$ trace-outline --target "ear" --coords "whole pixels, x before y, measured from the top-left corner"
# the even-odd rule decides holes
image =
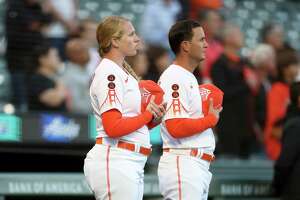
[[[184,52],[189,52],[190,48],[190,42],[186,41],[182,41],[181,44],[181,48],[183,51]]]
[[[112,38],[111,43],[112,41],[112,47],[117,48],[119,48],[119,40],[115,38]]]

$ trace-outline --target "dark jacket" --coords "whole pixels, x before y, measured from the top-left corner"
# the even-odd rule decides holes
[[[278,160],[276,161],[274,170],[274,175],[273,186],[275,190],[277,195],[279,195],[284,199],[292,200],[296,199],[300,199],[300,109],[290,106],[288,112],[284,127],[282,141],[282,150]]]
[[[254,112],[254,99],[246,82],[243,75],[243,70],[247,63],[246,61],[240,58],[233,59],[229,56],[225,54],[222,54],[213,65],[211,73],[213,83],[221,89],[224,93],[223,106],[223,110],[220,115],[220,120],[217,126],[219,140],[216,148],[222,153],[234,156],[244,157],[248,157],[250,153],[251,143],[254,137],[252,123]]]
[[[27,71],[30,66],[31,56],[33,56],[31,52],[34,47],[40,45],[44,38],[41,32],[42,27],[47,24],[51,22],[51,16],[44,13],[39,3],[30,4],[25,0],[7,0],[6,3],[5,26],[5,31],[7,42],[6,59],[8,68],[10,72],[23,72]]]

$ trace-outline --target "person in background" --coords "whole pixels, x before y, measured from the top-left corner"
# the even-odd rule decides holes
[[[189,0],[190,8],[190,18],[195,19],[197,19],[197,15],[199,11],[199,10],[206,9],[218,10],[222,8],[223,6],[223,0]]]
[[[211,77],[211,69],[214,63],[219,57],[222,54],[223,50],[223,46],[219,40],[220,30],[222,30],[223,26],[222,18],[221,17],[218,11],[215,10],[203,9],[199,10],[197,18],[204,30],[208,44],[208,47],[206,51],[206,59],[202,62],[199,65],[201,73],[199,74],[200,78],[202,75],[202,81],[205,82],[212,82]]]
[[[299,181],[300,173],[300,139],[299,135],[300,125],[300,82],[296,82],[291,85],[290,90],[290,95],[291,103],[288,108],[287,115],[285,120],[281,142],[282,146],[282,150],[277,161],[276,162],[274,168],[273,187],[275,190],[276,195],[281,196],[282,200],[292,200],[300,199]]]
[[[156,46],[150,45],[147,50],[147,53],[149,61],[149,69],[147,74],[145,77],[145,79],[152,80],[156,82],[157,82],[160,76],[163,72],[170,64],[170,58],[167,49],[161,46]]]
[[[271,78],[273,78],[272,81],[276,81],[280,69],[278,69],[278,62],[280,62],[278,59],[280,58],[279,54],[285,53],[285,51],[289,51],[293,49],[291,47],[284,39],[284,30],[282,25],[277,23],[271,22],[268,23],[267,22],[261,30],[261,37],[262,43],[268,44],[272,46],[275,51],[276,61],[276,71],[275,69]]]
[[[264,26],[261,30],[261,36],[262,42],[268,44],[272,46],[276,52],[283,49],[288,46],[284,41],[284,32],[283,28],[280,24],[272,23],[268,23],[264,25]]]
[[[255,120],[256,122],[255,127],[255,131],[257,139],[263,145],[263,132],[266,124],[267,102],[267,95],[270,89],[272,84],[271,80],[274,80],[274,78],[271,78],[276,70],[276,61],[275,52],[272,46],[267,44],[259,44],[253,51],[250,60],[257,78],[259,83],[259,88],[257,93],[255,96]]]
[[[142,80],[147,73],[149,68],[149,64],[148,59],[146,53],[144,49],[140,49],[136,55],[135,56],[127,57],[126,60],[131,67],[132,65],[132,69],[134,70],[138,77],[140,77]]]
[[[90,56],[88,46],[85,41],[79,38],[75,38],[68,41],[66,45],[66,55],[68,59],[65,65],[65,70],[61,78],[70,93],[70,102],[69,109],[72,113],[85,114],[89,114],[92,112],[92,108],[90,104],[89,93],[88,89],[89,87],[89,81],[91,77],[88,68],[90,61]]]
[[[176,20],[181,10],[180,5],[177,0],[157,0],[153,1],[148,1],[143,15],[141,20],[141,24],[139,29],[142,37],[148,45],[161,45],[166,48],[169,48],[168,40],[167,35],[168,35],[168,31],[171,26]]]
[[[39,46],[34,49],[34,57],[32,61],[33,66],[36,68],[32,69],[33,74],[29,77],[28,84],[28,90],[29,110],[36,111],[43,111],[62,112],[67,110],[67,99],[68,95],[65,85],[59,80],[57,80],[57,73],[61,65],[57,50],[55,48],[51,48],[49,44],[45,43],[43,45]]]
[[[280,153],[281,147],[280,141],[282,134],[282,125],[284,117],[285,117],[287,108],[290,101],[290,93],[289,88],[291,84],[295,81],[298,71],[299,65],[299,61],[295,50],[288,50],[278,54],[277,63],[278,72],[278,76],[277,80],[273,83],[271,88],[267,95],[267,105],[266,124],[264,132],[265,146],[266,152],[269,159],[273,160],[277,160]]]
[[[251,153],[251,148],[255,139],[253,131],[254,119],[254,109],[253,111],[254,104],[253,95],[251,89],[256,84],[243,73],[248,64],[247,60],[239,56],[239,50],[244,46],[243,34],[238,26],[231,24],[226,24],[223,31],[222,36],[224,47],[224,51],[214,64],[212,68],[211,75],[214,84],[224,92],[224,100],[223,102],[224,108],[221,114],[220,121],[217,126],[217,134],[218,138],[217,149],[219,154],[231,158],[241,158],[245,159],[249,157]]]
[[[59,55],[62,60],[66,60],[65,53],[65,45],[70,35],[74,35],[78,34],[78,30],[77,11],[77,2],[74,0],[45,0],[43,3],[46,8],[53,17],[54,20],[44,32],[45,37],[48,38],[52,46],[58,49]]]
[[[10,0],[6,1],[5,24],[5,37],[7,41],[7,45],[5,55],[6,63],[12,79],[12,101],[18,111],[24,112],[27,111],[27,84],[26,80],[27,74],[31,67],[31,60],[34,56],[32,53],[32,49],[41,44],[44,38],[42,34],[43,29],[51,22],[51,15],[45,11],[38,0]]]
[[[90,77],[93,74],[101,59],[97,50],[97,40],[95,36],[96,34],[97,26],[97,22],[91,19],[85,19],[80,22],[79,29],[79,37],[86,42],[87,45],[89,50],[90,57],[90,61],[87,67],[87,70],[89,71]]]

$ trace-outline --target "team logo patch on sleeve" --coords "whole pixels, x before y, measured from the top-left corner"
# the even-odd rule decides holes
[[[182,108],[185,112],[186,110],[183,106],[179,98],[180,95],[178,89],[179,91],[179,85],[177,84],[173,84],[171,87],[173,91],[171,95],[172,95],[172,102],[169,108],[167,108],[167,111],[168,113],[170,109],[172,113],[172,115],[176,116],[181,114],[182,110]]]
[[[111,74],[107,78],[108,81],[110,81],[107,86],[108,86],[109,89],[108,90],[107,96],[104,103],[108,103],[111,106],[117,102],[115,101],[119,99],[118,98],[115,90],[116,86],[115,82],[114,84],[115,78],[115,76]]]
[[[112,75],[110,75],[107,77],[108,81],[114,81],[115,80],[115,76],[111,74]]]
[[[177,92],[172,92],[172,97],[174,98],[178,98],[179,97],[179,93]]]
[[[115,89],[115,83],[111,82],[109,83],[108,84],[108,88],[111,89]]]
[[[179,85],[177,84],[173,84],[172,86],[172,90],[178,91],[177,90],[179,89]]]

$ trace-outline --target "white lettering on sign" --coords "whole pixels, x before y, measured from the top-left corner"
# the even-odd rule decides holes
[[[81,185],[80,185],[77,183],[60,183],[62,182],[57,183],[53,182],[55,183],[46,183],[45,186],[45,192],[50,193],[66,193],[66,190],[69,193],[79,193],[83,192],[82,189]]]
[[[19,182],[10,182],[8,183],[9,189],[9,193],[13,193],[14,194],[18,193],[23,194],[38,194],[47,193],[60,194],[64,193],[79,194],[84,192],[83,187],[82,189],[82,184],[75,182],[23,182],[17,181]]]
[[[32,193],[32,187],[31,183],[27,182],[23,182],[17,183],[13,182],[9,182],[9,193]]]
[[[270,185],[266,184],[221,184],[221,195],[238,196],[244,196],[261,195],[268,195],[270,192]]]
[[[241,195],[242,191],[242,188],[240,184],[221,184],[221,195]]]

